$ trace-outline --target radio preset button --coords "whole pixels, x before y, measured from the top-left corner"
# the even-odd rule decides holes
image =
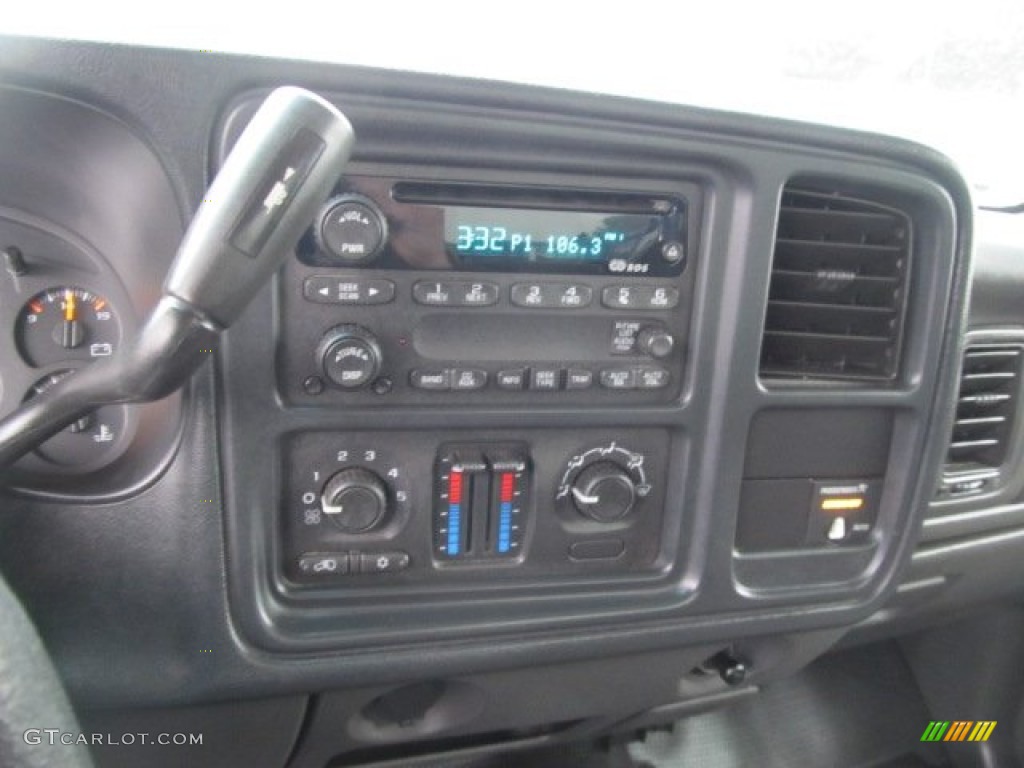
[[[496,304],[500,296],[500,289],[496,283],[437,281],[419,281],[413,285],[413,298],[416,303],[428,306],[456,306],[460,307],[489,306]]]
[[[678,306],[680,295],[678,289],[673,287],[657,286],[631,286],[621,285],[605,287],[602,292],[602,302],[606,307],[615,309],[650,310],[666,310]]]
[[[395,299],[395,283],[383,279],[339,278],[322,275],[313,275],[304,281],[303,290],[304,298],[312,302],[328,304],[359,305],[372,305],[389,303]]]
[[[453,289],[452,284],[440,282],[429,282],[421,281],[414,284],[413,289],[413,298],[416,303],[431,306],[454,306]]]
[[[510,298],[512,303],[518,307],[541,309],[576,309],[583,308],[591,304],[593,299],[593,291],[591,287],[583,284],[548,283],[520,283],[512,286]]]
[[[499,371],[496,376],[496,381],[498,388],[506,390],[521,390],[525,388],[527,381],[527,373],[525,369],[520,368]]]
[[[637,378],[635,370],[631,368],[609,368],[601,371],[599,377],[601,386],[608,389],[623,390],[632,389],[636,388]]]
[[[605,306],[610,308],[633,309],[638,308],[637,288],[629,286],[610,286],[603,289],[602,294],[602,302]]]
[[[498,302],[500,294],[500,288],[494,283],[457,283],[453,292],[459,306],[491,306]]]
[[[419,389],[435,391],[448,391],[451,387],[451,381],[450,372],[446,370],[435,371],[417,370],[411,371],[410,380],[412,386]]]
[[[558,368],[533,368],[531,372],[530,389],[538,391],[555,391],[562,388],[562,369]]]
[[[594,376],[591,370],[574,368],[568,370],[566,374],[566,390],[578,390],[590,388],[593,383]]]
[[[488,377],[487,372],[479,369],[455,369],[450,371],[451,389],[456,390],[476,390],[481,389],[486,385]]]

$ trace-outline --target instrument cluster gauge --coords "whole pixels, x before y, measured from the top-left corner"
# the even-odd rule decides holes
[[[27,364],[37,368],[66,361],[91,361],[111,356],[121,341],[121,326],[117,313],[107,299],[81,287],[63,286],[49,289],[34,296],[25,304],[17,318],[16,331],[18,347]]]
[[[126,437],[128,418],[126,408],[120,404],[101,407],[70,425],[43,443],[35,452],[42,459],[65,470],[86,471],[107,464],[123,452],[127,444]],[[25,399],[28,400],[45,392],[64,378],[74,373],[74,369],[62,369],[42,378],[33,385]]]

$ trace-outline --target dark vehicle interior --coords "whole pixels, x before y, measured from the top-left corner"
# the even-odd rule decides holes
[[[1024,206],[979,204],[963,174],[939,151],[902,139],[836,127],[591,93],[328,63],[132,45],[0,36],[0,767],[141,766],[332,768],[339,766],[838,766],[1021,766],[1024,752]]]

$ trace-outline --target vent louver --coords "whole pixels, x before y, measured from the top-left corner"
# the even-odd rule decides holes
[[[839,194],[786,188],[782,195],[760,363],[761,376],[817,379],[893,380],[898,372],[911,246],[911,222],[905,213],[887,206]]]
[[[971,346],[964,354],[955,422],[947,458],[946,474],[976,474],[999,469],[1005,460],[1020,388],[1021,365],[1024,358],[1024,345],[994,345]]]

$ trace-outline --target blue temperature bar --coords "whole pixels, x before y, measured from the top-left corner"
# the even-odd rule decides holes
[[[499,521],[498,552],[504,554],[510,552],[511,540],[512,516],[512,502],[503,502],[500,506]]]
[[[460,555],[461,512],[461,504],[449,504],[447,553],[450,557]]]

